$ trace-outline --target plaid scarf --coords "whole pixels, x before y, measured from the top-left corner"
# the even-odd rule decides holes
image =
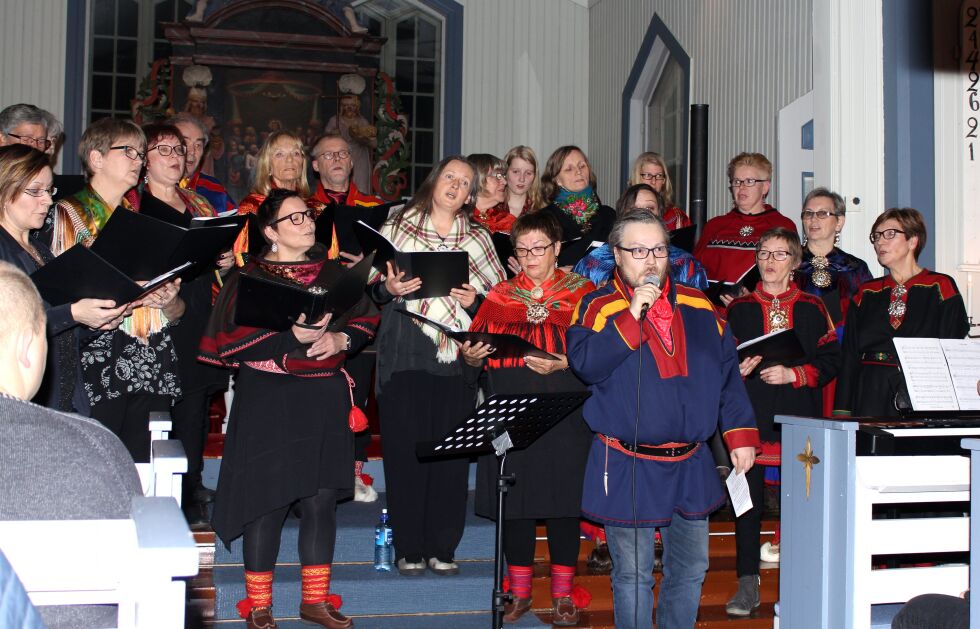
[[[468,252],[469,283],[475,287],[478,293],[484,295],[494,286],[506,277],[498,260],[491,238],[486,230],[472,224],[464,213],[457,213],[449,233],[444,239],[438,234],[428,214],[423,219],[417,209],[411,209],[406,212],[400,222],[390,221],[383,226],[381,232],[394,243],[397,249],[408,252],[438,251],[442,247],[449,250],[460,250]],[[470,328],[471,318],[453,297],[446,297],[410,300],[405,302],[405,309],[425,316],[450,326],[465,330]],[[415,321],[421,331],[429,337],[437,347],[437,360],[442,363],[451,363],[458,357],[458,348],[456,343],[431,326]]]

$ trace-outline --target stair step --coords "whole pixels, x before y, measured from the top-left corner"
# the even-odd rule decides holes
[[[467,612],[436,614],[423,613],[417,614],[353,616],[356,629],[484,629],[491,624],[491,615],[485,611]],[[277,617],[277,624],[280,629],[310,629],[311,625],[303,622],[296,617]],[[505,625],[509,628],[521,629],[535,627],[543,627],[542,622],[529,613],[518,622]],[[246,626],[243,620],[232,621],[227,620],[215,623],[215,627],[221,628],[238,629]],[[608,628],[613,629],[611,623]]]

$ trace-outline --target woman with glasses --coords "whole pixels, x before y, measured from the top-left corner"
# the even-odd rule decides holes
[[[512,359],[495,359],[491,348],[480,344],[462,347],[463,358],[470,367],[486,368],[488,393],[540,393],[584,390],[584,386],[569,369],[565,351],[565,334],[577,303],[596,286],[582,276],[555,268],[561,246],[562,230],[552,215],[541,212],[524,215],[515,222],[510,236],[522,270],[516,277],[497,284],[488,294],[470,327],[472,331],[514,334],[557,357],[553,360],[530,356]],[[518,483],[508,491],[504,528],[505,550],[510,588],[516,599],[507,606],[504,622],[514,622],[530,609],[536,521],[545,519],[551,560],[553,624],[568,627],[578,623],[578,612],[570,597],[579,551],[579,521],[584,467],[592,436],[579,409],[552,428],[527,449],[508,454],[506,471],[517,475]],[[476,513],[495,520],[498,465],[495,456],[483,456],[478,461]]]
[[[281,332],[236,324],[236,305],[242,273],[303,286],[332,284],[344,270],[338,262],[326,259],[325,246],[316,243],[313,213],[296,190],[272,190],[255,213],[268,246],[260,256],[253,256],[242,270],[232,272],[223,286],[201,345],[200,359],[211,364],[239,369],[217,489],[212,525],[226,546],[242,535],[246,597],[237,607],[250,629],[275,627],[272,612],[273,571],[279,550],[282,526],[292,506],[298,504],[302,512],[298,543],[301,566],[302,600],[299,613],[302,620],[333,629],[349,628],[353,622],[339,612],[339,598],[328,595],[336,533],[336,503],[352,495],[354,454],[350,381],[343,367],[347,356],[360,350],[373,337],[378,321],[377,311],[365,295],[348,313],[307,322],[303,314],[291,328]]]
[[[91,337],[81,346],[81,365],[92,416],[118,435],[137,462],[149,461],[150,436],[148,430],[148,414],[153,411],[169,411],[172,403],[181,397],[175,346],[170,326],[184,314],[185,302],[179,296],[180,279],[165,285],[125,311],[126,318],[118,328]],[[79,152],[88,180],[86,188],[56,203],[51,218],[51,250],[57,256],[78,243],[90,246],[115,211],[134,211],[131,203],[124,198],[125,193],[138,183],[146,155],[146,140],[142,129],[131,121],[106,118],[91,124],[83,134],[79,146]]]
[[[493,155],[481,153],[466,156],[477,172],[477,191],[473,207],[473,219],[492,233],[502,233],[509,234],[516,217],[510,213],[506,201],[506,192],[507,184],[505,174],[505,165],[503,161]]]
[[[541,182],[543,199],[549,204],[540,210],[555,216],[562,229],[565,246],[559,255],[558,264],[569,271],[584,256],[593,242],[605,243],[616,216],[615,210],[602,204],[595,190],[597,179],[585,154],[576,146],[569,145],[556,149],[549,158],[545,167]]]
[[[734,208],[727,213],[709,220],[704,227],[693,254],[705,267],[709,280],[735,283],[755,264],[755,251],[761,235],[771,229],[781,227],[795,232],[796,228],[793,222],[764,201],[771,187],[772,165],[764,155],[757,153],[740,153],[729,162],[727,170],[730,190],[734,201]],[[746,294],[754,290],[754,286],[737,287],[736,292]],[[732,295],[722,295],[722,302],[730,303]]]
[[[43,225],[56,190],[53,186],[53,175],[47,155],[28,146],[17,144],[0,148],[0,228],[0,260],[13,264],[29,275],[55,258],[49,248],[36,233]],[[53,307],[46,303],[48,347],[47,367],[41,387],[34,399],[37,403],[61,411],[89,415],[89,402],[84,390],[79,357],[79,341],[92,334],[91,330],[116,328],[121,322],[128,305],[100,299],[82,299],[76,302]]]
[[[641,184],[646,184],[662,195],[665,203],[662,219],[669,230],[673,231],[691,225],[691,221],[684,211],[673,205],[673,186],[663,158],[660,154],[653,152],[643,152],[636,158],[631,169],[628,185],[633,186]]]
[[[536,211],[545,205],[541,195],[541,191],[536,154],[531,148],[523,145],[518,145],[509,150],[504,158],[506,169],[506,199],[509,211],[515,218],[527,213]]]
[[[792,329],[805,353],[805,358],[785,364],[763,364],[761,356],[750,356],[741,361],[739,368],[755,413],[762,443],[762,451],[747,474],[753,508],[736,519],[736,554],[738,590],[726,607],[727,614],[746,617],[760,604],[759,593],[760,534],[764,505],[765,481],[779,482],[769,470],[777,472],[780,461],[780,435],[773,417],[778,414],[818,417],[821,413],[822,401],[821,389],[837,375],[840,364],[840,350],[833,323],[820,298],[801,291],[791,279],[802,258],[801,243],[794,229],[774,228],[761,235],[755,254],[761,279],[757,288],[751,294],[733,300],[728,308],[728,324],[738,344],[781,330]]]
[[[421,278],[406,279],[404,271],[395,274],[391,264],[370,288],[374,300],[384,307],[377,343],[376,387],[385,464],[384,469],[398,571],[405,576],[423,575],[427,568],[440,575],[456,575],[460,568],[453,558],[465,524],[468,463],[466,459],[418,460],[415,448],[419,441],[439,440],[474,407],[475,392],[465,378],[457,344],[437,329],[402,313],[420,314],[445,325],[467,330],[485,294],[505,278],[488,232],[470,221],[466,206],[475,191],[475,168],[462,156],[450,156],[434,167],[408,203],[382,226],[381,232],[402,252],[463,251],[468,253],[468,282],[451,290],[449,296],[413,299],[411,294],[422,286]]]
[[[925,269],[918,264],[918,258],[926,243],[927,233],[922,215],[913,208],[892,208],[880,215],[872,227],[870,235],[879,263],[888,270],[886,276],[863,283],[852,298],[847,313],[842,351],[843,359],[835,397],[834,416],[894,417],[899,415],[899,408],[908,406],[907,393],[892,339],[914,337],[960,339],[966,337],[969,327],[963,300],[952,277]]]

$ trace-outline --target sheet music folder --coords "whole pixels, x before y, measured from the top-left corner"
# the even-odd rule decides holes
[[[670,231],[670,244],[692,254],[695,245],[696,225],[689,226],[680,228]]]
[[[147,280],[189,261],[196,267],[208,268],[213,264],[219,253],[231,247],[246,220],[244,216],[230,217],[225,224],[193,223],[187,228],[151,216],[120,209],[113,213],[91,246],[91,250],[131,278],[138,280]]]
[[[337,317],[356,305],[363,294],[372,263],[372,256],[368,255],[357,264],[349,268],[329,287],[323,285],[318,277],[309,287],[292,282],[241,272],[234,322],[239,325],[281,331],[290,329],[302,313],[306,315],[306,323],[312,324],[318,321],[328,312]]]
[[[585,402],[592,394],[587,391],[569,392],[513,394],[493,394],[462,420],[441,439],[434,442],[420,442],[415,446],[418,458],[455,457],[497,453],[493,441],[507,433],[509,449],[522,449],[527,447],[556,424]]]
[[[463,331],[446,325],[414,312],[399,310],[400,313],[437,328],[450,338],[461,343],[468,341],[473,344],[482,343],[490,345],[497,348],[489,357],[498,359],[511,358],[522,358],[529,355],[549,360],[559,360],[557,357],[539,348],[517,335],[494,333]]]
[[[120,305],[132,302],[155,290],[168,281],[175,278],[191,264],[185,263],[141,285],[82,244],[77,244],[33,273],[31,277],[45,302],[53,306],[73,303],[83,298],[110,299]]]
[[[709,280],[709,287],[704,293],[715,305],[724,308],[725,306],[720,299],[721,295],[728,295],[736,298],[743,287],[750,292],[754,290],[761,279],[761,276],[757,265],[753,264],[750,268],[745,271],[739,279],[734,282],[726,282],[713,280]]]
[[[469,282],[469,254],[465,251],[440,251],[406,252],[398,250],[391,241],[380,233],[361,221],[354,223],[354,231],[365,252],[374,252],[374,267],[381,272],[386,272],[386,263],[391,260],[398,271],[405,271],[405,279],[422,278],[422,288],[403,297],[407,300],[448,296],[451,289],[459,287]]]
[[[751,356],[762,356],[762,360],[757,369],[761,369],[774,365],[786,365],[805,358],[805,353],[798,337],[792,329],[786,329],[770,333],[742,343],[737,346],[739,362]]]

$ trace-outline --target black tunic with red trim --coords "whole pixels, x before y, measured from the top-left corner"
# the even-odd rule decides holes
[[[822,388],[836,376],[840,363],[840,349],[833,322],[820,298],[803,292],[794,285],[787,292],[774,296],[759,288],[751,294],[733,301],[728,308],[728,323],[737,343],[742,343],[780,329],[792,328],[806,353],[805,359],[783,365],[795,371],[796,383],[775,385],[762,382],[758,369],[745,380],[746,389],[754,410],[761,438],[764,442],[763,455],[757,461],[762,464],[775,465],[779,463],[778,456],[779,431],[773,420],[776,414],[798,415],[810,417],[822,416]]]
[[[516,474],[517,482],[507,495],[505,519],[579,517],[581,508],[582,481],[592,435],[579,408],[552,428],[527,449],[508,453],[505,471]],[[522,273],[511,279],[497,284],[487,295],[470,328],[474,331],[512,334],[522,337],[541,349],[558,354],[566,353],[565,336],[575,307],[581,299],[596,288],[593,283],[580,275],[556,270],[554,276],[542,285],[542,297],[533,298],[534,283]],[[525,366],[523,359],[488,359],[487,364],[489,392],[501,394],[582,391],[586,387],[569,369],[544,376],[536,373]],[[498,468],[496,456],[483,456],[478,461],[476,496],[476,513],[496,519],[496,483]]]
[[[952,277],[924,269],[904,283],[904,295],[890,275],[864,283],[853,298],[847,312],[842,352],[842,365],[838,380],[834,408],[834,416],[894,417],[899,414],[895,403],[896,395],[906,390],[895,352],[893,338],[936,338],[963,339],[969,328],[964,302]]]
[[[342,370],[347,353],[342,352],[318,361],[306,357],[308,346],[300,343],[291,331],[281,332],[235,325],[234,316],[240,272],[234,269],[226,280],[201,343],[199,361],[239,369],[219,477],[212,523],[214,530],[226,545],[241,535],[246,525],[260,516],[317,493],[320,488],[351,490],[353,483],[354,445],[347,418],[351,405],[347,378]],[[345,269],[334,260],[325,260],[325,248],[319,244],[308,252],[309,261],[290,263],[272,262],[256,256],[242,269],[249,273],[294,281],[299,284],[329,286]],[[367,296],[330,326],[330,331],[346,333],[351,339],[351,354],[360,350],[374,335],[380,317]]]

